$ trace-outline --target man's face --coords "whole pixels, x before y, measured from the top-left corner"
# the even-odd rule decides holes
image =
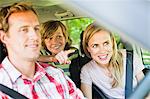
[[[25,59],[31,60],[35,60],[39,55],[41,44],[41,37],[39,31],[39,22],[37,16],[31,11],[28,11],[24,12],[19,12],[11,14],[8,20],[9,26],[8,32],[6,38],[6,44],[8,51],[9,56],[13,57],[14,56]]]

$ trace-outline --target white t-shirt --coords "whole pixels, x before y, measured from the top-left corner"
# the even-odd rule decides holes
[[[84,83],[92,86],[92,82],[96,85],[111,99],[115,98],[116,99],[116,98],[120,99],[124,99],[125,97],[125,84],[126,68],[126,50],[121,50],[121,51],[123,55],[123,60],[124,72],[122,80],[123,81],[122,83],[123,87],[120,87],[112,88],[111,81],[112,83],[112,78],[109,77],[104,74],[103,70],[104,69],[97,65],[97,63],[93,60],[92,60],[83,66],[82,70],[81,71],[80,77],[81,79],[81,83]],[[133,86],[135,87],[137,84],[137,79],[135,77],[136,73],[137,74],[144,69],[144,66],[140,60],[140,59],[136,53],[134,53],[133,58]]]

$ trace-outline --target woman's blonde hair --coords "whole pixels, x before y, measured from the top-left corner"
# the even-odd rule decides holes
[[[121,86],[122,86],[121,83],[122,83],[123,67],[123,60],[122,55],[120,51],[118,51],[116,41],[112,33],[107,29],[95,23],[93,23],[89,25],[85,30],[83,34],[83,41],[82,43],[83,49],[86,55],[90,58],[91,58],[91,56],[87,49],[89,40],[90,40],[93,35],[98,32],[104,30],[102,31],[107,31],[110,35],[113,45],[113,54],[109,62],[111,67],[110,68],[112,69],[111,72],[113,76],[114,79],[112,83],[112,87]]]
[[[66,41],[65,49],[66,49],[71,46],[72,41],[71,40],[68,35],[68,34],[67,30],[65,26],[62,22],[58,21],[50,20],[52,21],[48,21],[42,24],[41,23],[40,30],[42,41],[42,45],[44,49],[47,49],[45,43],[45,39],[49,38],[53,36],[55,31],[58,31],[56,30],[60,27],[61,28]]]

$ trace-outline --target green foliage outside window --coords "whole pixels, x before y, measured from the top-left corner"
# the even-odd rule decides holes
[[[79,18],[77,19],[67,20],[66,23],[68,29],[69,35],[71,38],[73,42],[72,41],[73,46],[77,47],[78,48],[79,47],[80,39],[80,35],[82,32],[83,31],[84,31],[87,26],[92,23],[93,23],[94,20],[90,18]],[[120,39],[119,35],[116,33],[114,33],[115,39],[116,37],[117,45],[119,43]]]
[[[71,37],[72,41],[72,46],[77,47],[75,48],[79,48],[80,42],[80,35],[85,29],[89,24],[93,23],[94,20],[90,18],[77,18],[79,19],[66,20],[65,23],[68,29],[69,35]],[[143,62],[146,68],[150,68],[150,52],[146,51],[147,50],[142,49],[142,52]],[[119,48],[123,48],[124,45],[119,41],[121,40],[119,34],[117,33],[113,33],[115,37],[118,47]]]
[[[80,39],[80,35],[82,31],[84,31],[86,27],[94,21],[93,19],[89,18],[79,18],[77,19],[67,20],[66,23],[68,29],[69,35],[71,38],[73,42],[72,41],[72,45],[78,48],[79,48]]]

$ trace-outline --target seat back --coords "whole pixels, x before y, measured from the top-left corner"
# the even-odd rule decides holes
[[[0,42],[0,63],[1,63],[3,59],[7,56],[7,53],[5,47],[4,47],[2,42]]]

